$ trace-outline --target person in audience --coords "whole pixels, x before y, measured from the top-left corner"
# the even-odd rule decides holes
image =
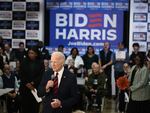
[[[150,62],[150,50],[148,50],[148,52],[146,56],[148,62],[149,60]]]
[[[4,63],[3,56],[1,54],[2,49],[0,45],[0,76],[3,75],[3,71]]]
[[[104,87],[106,80],[106,76],[104,72],[98,63],[94,62],[91,67],[92,67],[92,75],[91,73],[88,77],[88,79],[85,83],[85,91],[90,103],[89,106],[90,107],[92,107],[92,102],[94,99],[92,97],[93,94],[96,95],[96,103],[98,104],[98,108],[101,108],[101,102],[102,98],[105,94],[104,95],[105,91],[105,87]],[[99,110],[100,112],[100,109]]]
[[[20,78],[20,72],[19,74],[20,68],[20,61],[18,59],[16,62],[16,66],[12,72],[16,77],[19,85],[20,87],[20,81],[21,83]]]
[[[124,63],[127,63],[129,58],[127,51],[125,48],[123,43],[121,42],[119,43],[118,44],[118,48],[115,52],[114,59],[114,68],[115,74],[114,72],[115,76],[115,81],[120,77],[124,75],[124,71],[123,67]],[[116,86],[116,94],[115,98],[117,98],[118,93],[118,89]]]
[[[20,48],[16,49],[15,54],[15,58],[17,62],[18,59],[21,63],[25,57],[26,57],[27,53],[25,49],[24,43],[22,42],[19,43],[19,47]]]
[[[70,60],[70,59],[74,61],[74,66],[76,70],[75,75],[76,73],[78,77],[81,77],[83,72],[82,71],[84,64],[82,57],[79,55],[79,52],[77,48],[75,46],[73,49],[72,47],[70,54],[67,58],[65,62],[66,65],[68,65],[68,64]]]
[[[48,59],[44,59],[44,63],[45,71],[48,71],[50,69],[49,60]]]
[[[17,113],[19,109],[20,104],[18,98],[17,94],[18,92],[19,87],[16,76],[12,73],[11,74],[10,65],[6,64],[4,66],[4,70],[3,68],[4,73],[1,77],[1,87],[4,88],[12,88],[13,90],[6,95],[6,99],[7,103],[6,101],[7,107],[7,113]]]
[[[72,111],[73,106],[77,103],[78,99],[78,92],[76,76],[71,73],[68,69],[64,68],[65,57],[63,53],[56,51],[58,52],[53,52],[51,56],[51,61],[50,61],[52,69],[44,73],[43,77],[38,89],[38,94],[41,98],[42,97],[44,96],[43,103],[43,113],[71,113]]]
[[[150,63],[150,50],[148,50],[148,52],[146,56],[146,64],[149,69]]]
[[[9,62],[11,61],[15,61],[16,60],[15,57],[15,51],[11,48],[10,44],[6,43],[4,45],[4,52],[7,57]]]
[[[150,51],[149,49],[146,57],[146,58],[148,62],[146,63],[150,63]]]
[[[8,64],[9,62],[7,55],[4,53],[4,50],[1,46],[0,49],[0,56],[2,56],[3,60],[3,62]]]
[[[117,108],[118,106],[117,111],[119,111],[119,113],[125,113],[126,109],[127,102],[126,98],[128,97],[125,97],[125,93],[128,94],[127,88],[123,90],[121,89],[119,89],[118,93],[118,97],[117,100],[118,98],[117,102],[118,101],[116,104]],[[130,73],[130,67],[128,63],[124,63],[123,66],[123,71],[122,76],[119,77],[124,77],[128,78],[128,77]]]
[[[44,45],[43,41],[39,41],[38,43],[38,47],[41,54],[41,58],[44,60],[45,59],[50,59],[50,55],[49,52]]]
[[[22,98],[21,103],[21,111],[22,109],[21,113],[38,113],[39,111],[39,104],[36,100],[32,93],[31,94],[31,90],[36,91],[36,90],[38,87],[42,77],[44,70],[44,64],[42,59],[40,59],[40,54],[38,48],[36,46],[32,46],[34,47],[29,48],[27,52],[27,57],[21,62],[20,67],[20,72],[19,70],[20,78],[21,82],[19,92],[20,90],[21,100]]]
[[[86,112],[79,110],[77,110],[73,112],[71,113],[84,113]]]
[[[93,46],[88,46],[87,49],[86,54],[82,56],[84,57],[82,57],[84,62],[84,67],[88,73],[91,69],[91,66],[93,62],[97,62],[98,64],[99,59],[97,54],[96,56]]]
[[[2,75],[2,71],[4,66],[3,58],[4,57],[0,56],[0,75]]]
[[[128,89],[130,94],[130,97],[129,102],[127,108],[127,112],[125,113],[149,113],[150,111],[150,86],[148,84],[149,80],[148,82],[148,77],[149,73],[147,68],[144,64],[144,56],[140,53],[135,56],[135,64],[136,65],[132,66],[131,71],[129,77],[129,79],[130,85]]]
[[[145,54],[146,53],[142,52],[139,51],[140,47],[139,43],[133,43],[132,48],[133,46],[133,51],[131,55],[129,57],[129,63],[131,68],[134,64],[135,66],[135,58],[138,54],[142,54],[144,57],[143,58],[145,59]]]
[[[0,75],[0,89],[3,89],[3,81],[1,76],[4,74],[2,72],[2,75]],[[0,97],[0,100],[4,98],[2,97]],[[0,104],[1,104],[1,103],[0,102]]]
[[[70,72],[75,73],[76,72],[76,68],[74,66],[74,60],[73,59],[69,59],[68,64],[68,66],[67,66]]]
[[[4,37],[0,36],[0,47],[4,48],[4,45],[3,38]]]
[[[100,66],[101,66],[107,76],[107,85],[106,83],[107,87],[107,93],[106,97],[109,99],[111,99],[112,94],[111,79],[111,70],[113,62],[114,57],[113,59],[113,53],[110,49],[110,43],[109,42],[105,42],[104,45],[103,49],[100,51],[99,56],[100,56],[99,59]]]
[[[149,49],[146,57],[146,65],[149,72],[149,85],[150,83],[150,51]]]
[[[57,48],[59,52],[62,52],[65,56],[66,59],[67,57],[67,56],[64,52],[64,45],[61,44],[57,46],[59,47]]]

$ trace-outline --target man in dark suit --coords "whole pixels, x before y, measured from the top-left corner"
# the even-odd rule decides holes
[[[50,55],[48,49],[46,49],[46,47],[44,45],[43,41],[39,41],[38,44],[38,46],[40,53],[41,56],[40,56],[43,60],[46,59],[50,59]]]
[[[53,52],[51,58],[51,64],[52,70],[48,70],[44,75],[40,85],[38,89],[38,94],[41,98],[42,97],[44,96],[43,103],[43,113],[71,113],[72,111],[73,106],[77,103],[78,97],[78,90],[77,85],[76,76],[71,73],[66,69],[64,68],[65,56],[60,52]],[[56,76],[58,76],[58,80],[57,82],[58,88],[56,88],[56,84],[55,80]]]

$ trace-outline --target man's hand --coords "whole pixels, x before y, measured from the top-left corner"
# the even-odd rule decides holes
[[[46,92],[49,92],[50,90],[50,88],[52,88],[54,84],[55,83],[51,80],[49,80],[46,85],[45,90],[46,88]]]
[[[50,103],[51,105],[51,107],[55,109],[56,108],[61,108],[62,106],[61,105],[61,101],[58,99],[52,99],[54,100]]]
[[[90,89],[90,92],[94,92],[94,89]]]
[[[27,83],[26,86],[28,88],[31,90],[34,90],[34,86],[30,83]]]
[[[106,64],[102,66],[102,69],[104,69],[108,66]]]
[[[15,92],[13,93],[8,93],[8,94],[11,98],[15,98],[16,97],[16,93]]]

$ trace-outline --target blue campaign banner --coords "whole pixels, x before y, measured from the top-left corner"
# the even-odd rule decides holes
[[[124,11],[128,10],[128,0],[100,0],[102,1],[96,0],[47,0],[46,3],[46,7],[49,12],[50,19],[49,20],[49,35],[50,41],[49,46],[52,48],[56,48],[59,44],[63,44],[66,48],[76,47],[81,48],[85,48],[89,45],[91,45],[98,49],[100,49],[103,47],[103,43],[107,41],[111,43],[111,47],[112,49],[116,49],[117,48],[117,44],[123,40],[124,15]]]
[[[79,10],[74,10],[72,11],[68,10],[64,10],[60,9],[62,10],[51,10],[50,13],[52,18],[50,18],[50,34],[51,40],[50,45],[53,47],[58,45],[61,43],[68,47],[84,47],[90,45],[92,45],[96,47],[100,47],[104,45],[102,44],[107,41],[108,41],[112,44],[112,48],[116,48],[117,44],[122,41],[123,33],[123,13],[121,12],[113,12],[92,10],[84,9],[83,11]]]

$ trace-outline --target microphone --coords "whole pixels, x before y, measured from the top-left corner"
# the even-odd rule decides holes
[[[55,76],[53,73],[51,76],[51,80],[54,80]]]
[[[53,81],[54,81],[55,75],[53,73],[50,78],[47,82],[47,85],[50,80]],[[52,88],[54,87],[50,87],[46,89],[46,92],[49,92],[51,89]]]

